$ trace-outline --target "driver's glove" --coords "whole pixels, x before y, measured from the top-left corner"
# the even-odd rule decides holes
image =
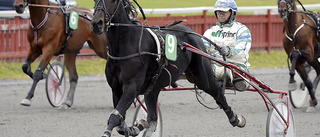
[[[225,56],[229,56],[230,52],[230,48],[227,46],[220,46],[220,52],[222,53],[219,53]]]

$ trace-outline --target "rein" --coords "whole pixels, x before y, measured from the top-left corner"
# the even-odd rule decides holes
[[[57,8],[58,9],[63,8],[67,8],[70,6],[58,6],[48,5],[34,4],[27,4],[32,7],[36,7],[51,8]],[[77,11],[86,12],[94,13],[90,10],[87,10],[77,9]]]

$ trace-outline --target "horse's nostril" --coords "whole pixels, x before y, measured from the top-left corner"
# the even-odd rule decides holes
[[[23,4],[19,4],[19,8],[24,8],[24,5]]]
[[[100,19],[97,23],[98,26],[102,26],[103,25],[103,21],[101,20]]]

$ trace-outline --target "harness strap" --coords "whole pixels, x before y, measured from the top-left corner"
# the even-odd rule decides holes
[[[157,50],[158,56],[157,61],[159,61],[161,57],[161,51],[160,42],[157,36],[150,28],[146,28],[153,37],[155,41],[157,46]]]
[[[295,43],[295,37],[298,32],[304,27],[305,23],[305,19],[303,17],[303,22],[296,30],[292,36],[294,38],[290,38],[285,31],[285,36],[291,41],[294,43]]]
[[[41,54],[42,54],[42,51],[38,44],[37,31],[39,29],[45,24],[48,18],[48,11],[47,11],[45,16],[43,20],[35,27],[34,26],[32,23],[31,19],[30,21],[30,25],[33,30],[34,30],[34,40],[37,47]]]

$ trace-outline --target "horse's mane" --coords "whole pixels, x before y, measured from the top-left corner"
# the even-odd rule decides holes
[[[127,14],[129,19],[132,20],[132,17],[135,18],[138,16],[138,13],[136,9],[132,4],[133,3],[129,0],[123,0],[124,10],[125,8],[126,14]]]

